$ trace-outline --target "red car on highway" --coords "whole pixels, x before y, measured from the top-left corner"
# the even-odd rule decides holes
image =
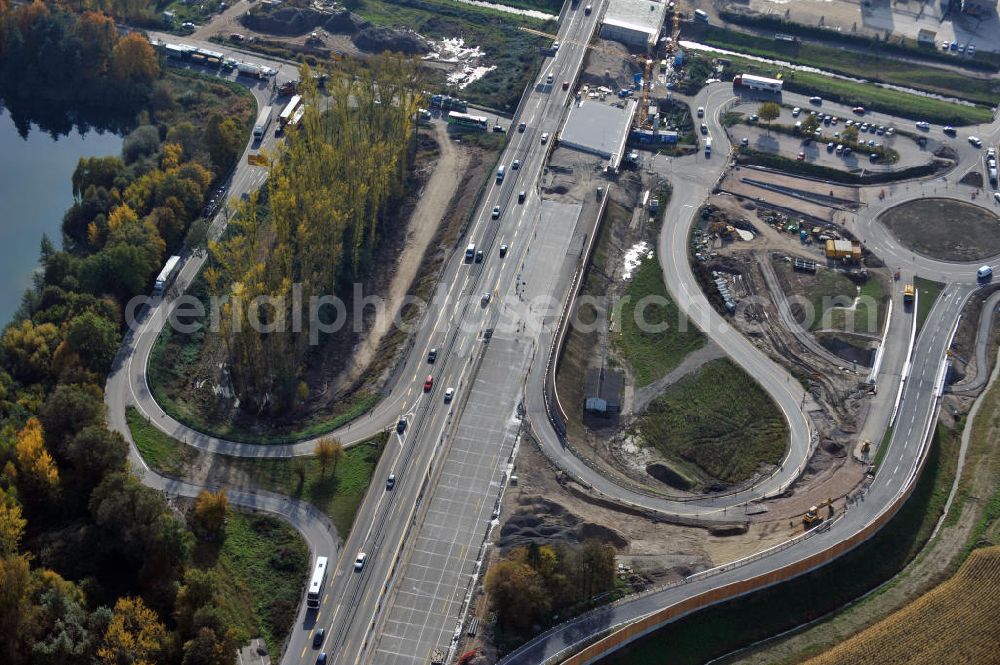
[[[428,392],[432,389],[433,385],[433,375],[428,375],[424,383],[423,388],[423,392]]]

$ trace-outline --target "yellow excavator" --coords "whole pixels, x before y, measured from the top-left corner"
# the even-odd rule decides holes
[[[822,502],[818,505],[811,506],[807,512],[803,516],[802,521],[805,528],[809,529],[823,522],[825,518],[820,512],[821,507],[828,507],[828,517],[833,516],[833,499],[831,498]]]

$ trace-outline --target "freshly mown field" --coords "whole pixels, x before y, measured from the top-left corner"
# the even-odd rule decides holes
[[[638,422],[638,429],[644,442],[655,447],[669,459],[678,462],[686,469],[693,468],[707,483],[714,479],[727,483],[736,483],[751,478],[761,464],[778,464],[783,457],[788,439],[787,425],[780,411],[754,379],[726,358],[707,363],[697,372],[685,377],[652,402]]]
[[[885,665],[894,663],[912,665],[951,663],[986,664],[1000,662],[1000,545],[974,551],[956,575],[904,608],[819,657],[807,661],[807,665]]]

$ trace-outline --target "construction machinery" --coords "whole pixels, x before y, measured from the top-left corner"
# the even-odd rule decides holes
[[[827,517],[832,517],[833,513],[833,499],[831,498],[821,502],[819,505],[812,505],[807,512],[803,516],[802,521],[805,528],[810,529],[822,523],[826,518],[820,513],[820,509],[824,507],[828,507],[828,513]]]

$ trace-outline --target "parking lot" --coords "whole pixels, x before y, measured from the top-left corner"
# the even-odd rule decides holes
[[[847,126],[847,121],[865,123],[865,116],[855,115],[849,118],[837,118],[820,124],[820,136],[810,140],[773,129],[769,131],[766,124],[758,121],[750,124],[739,123],[729,128],[734,145],[744,145],[752,149],[781,155],[790,159],[799,159],[800,152],[802,161],[836,169],[851,170],[863,168],[869,170],[884,170],[901,169],[925,164],[933,159],[933,150],[941,143],[935,138],[929,137],[925,148],[908,136],[902,136],[895,132],[898,128],[882,125],[883,132],[878,134],[878,125],[873,125],[877,132],[865,131],[859,134],[858,140],[885,146],[897,152],[899,157],[897,162],[890,164],[880,160],[873,162],[869,157],[869,152],[852,151],[848,154],[838,154],[835,147],[842,142],[840,135]],[[796,117],[792,109],[783,106],[780,115],[772,124],[794,127],[797,122],[804,122],[810,113],[816,113],[818,117],[826,116],[821,107],[802,108]],[[744,119],[750,119],[757,111],[759,103],[747,103],[735,106],[733,111],[743,114]],[[914,129],[905,128],[909,133]]]

